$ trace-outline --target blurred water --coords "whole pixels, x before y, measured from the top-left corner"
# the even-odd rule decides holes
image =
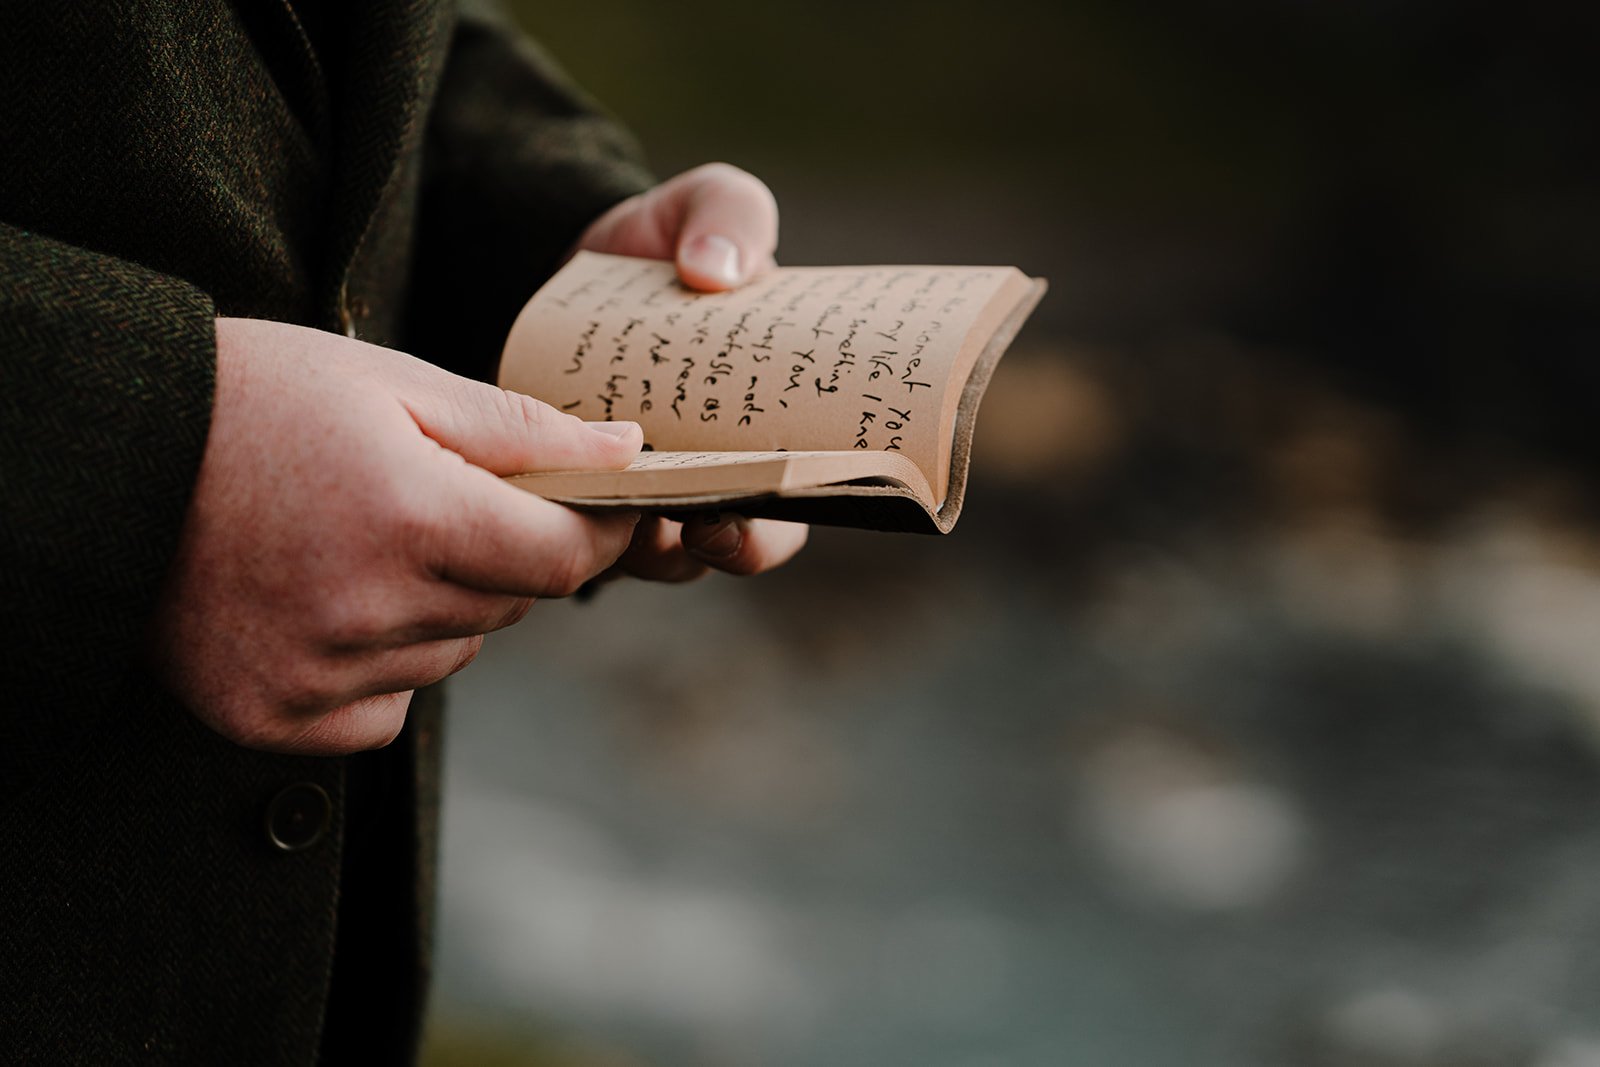
[[[988,494],[943,542],[824,530],[789,572],[749,583],[717,578],[687,589],[616,584],[593,605],[549,604],[495,640],[455,687],[449,749],[438,1008],[524,1021],[656,1064],[1542,1064],[1567,1062],[1594,1039],[1593,994],[1600,980],[1600,835],[1592,818],[1600,784],[1594,741],[1600,684],[1589,650],[1600,621],[1600,567],[1571,557],[1571,535],[1511,513],[1472,516],[1434,545],[1337,535],[1114,544],[1088,592],[1008,547],[1003,494]]]

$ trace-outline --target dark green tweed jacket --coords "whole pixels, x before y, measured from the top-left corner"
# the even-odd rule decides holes
[[[492,14],[459,12],[444,0],[326,0],[317,7],[348,18],[348,36],[309,35],[288,0],[76,0],[5,6],[0,48],[0,694],[0,1061],[33,1063],[302,1063],[348,1059],[351,1034],[364,1042],[363,1063],[412,1055],[426,962],[437,788],[437,710],[421,699],[401,740],[369,762],[276,756],[237,749],[195,723],[142,670],[141,639],[175,544],[207,435],[214,366],[214,315],[246,315],[314,325],[413,351],[465,373],[486,374],[512,315],[590,218],[647,182],[628,141]],[[267,835],[268,805],[294,783],[319,785],[333,801],[329,832],[302,851],[284,852]]]

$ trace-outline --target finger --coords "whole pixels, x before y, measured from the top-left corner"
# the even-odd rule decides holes
[[[480,635],[470,637],[423,642],[363,656],[358,668],[359,678],[349,696],[354,700],[411,690],[435,683],[469,665],[481,650],[484,638]]]
[[[586,581],[610,567],[628,547],[639,514],[635,512],[581,513],[514,487],[481,470],[464,466],[449,483],[455,491],[453,504],[444,515],[430,524],[420,550],[431,572],[440,578],[479,591],[519,597],[561,597],[571,595]]]
[[[778,237],[778,210],[771,192],[759,179],[731,165],[715,162],[684,172],[640,195],[614,206],[585,231],[578,248],[657,259],[676,259],[684,283],[696,288],[719,291],[741,283],[771,267]]]
[[[454,584],[440,582],[429,590],[426,604],[419,610],[413,611],[413,617],[389,628],[385,633],[389,647],[398,648],[425,642],[475,637],[509,627],[524,618],[535,602],[534,598],[486,592]]]
[[[743,283],[771,264],[778,240],[778,209],[772,193],[758,178],[726,164],[709,164],[683,176],[691,180],[682,200],[683,212],[679,226],[675,257],[680,277],[689,287],[710,291],[728,289]]]
[[[683,542],[688,554],[716,569],[735,575],[750,575],[775,568],[793,557],[806,543],[809,527],[803,524],[757,519],[748,519],[741,516],[710,513],[684,525]]]
[[[407,690],[361,697],[310,720],[302,731],[282,742],[266,746],[269,750],[290,754],[319,755],[341,755],[383,747],[393,741],[403,727],[412,692]]]
[[[618,561],[616,569],[644,580],[674,583],[697,579],[707,572],[706,564],[689,556],[683,547],[681,523],[658,517],[648,517],[641,521],[627,550]]]
[[[384,747],[397,736],[404,724],[406,710],[415,689],[434,683],[468,666],[482,648],[482,635],[467,638],[426,642],[374,654],[365,654],[349,666],[348,702],[308,720],[305,729],[290,739],[278,750],[308,754],[342,754]]]
[[[429,685],[459,670],[472,661],[481,647],[483,635],[425,641],[395,647],[370,649],[330,658],[326,663],[329,684],[325,698],[318,703],[304,706],[299,714],[312,716],[324,714],[328,706],[341,706],[367,697],[396,693]]]
[[[426,376],[408,391],[404,401],[410,414],[424,434],[474,465],[500,475],[539,471],[597,469],[622,469],[638,454],[643,442],[643,432],[635,422],[585,422],[531,397],[442,372]]]

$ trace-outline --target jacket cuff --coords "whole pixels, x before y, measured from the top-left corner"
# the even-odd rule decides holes
[[[0,629],[8,651],[0,660],[8,699],[68,704],[90,699],[136,664],[147,623],[176,547],[205,447],[215,381],[215,321],[212,300],[192,284],[132,263],[0,225],[0,359],[5,367],[0,413]]]

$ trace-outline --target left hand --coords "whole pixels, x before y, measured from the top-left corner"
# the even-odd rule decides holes
[[[778,209],[772,193],[760,179],[726,163],[711,163],[689,170],[613,207],[591,224],[578,241],[577,249],[675,261],[680,278],[687,286],[705,291],[730,290],[773,266],[778,233]],[[688,581],[712,568],[739,575],[757,574],[786,562],[804,546],[809,528],[804,525],[713,513],[685,524],[648,516],[639,523],[629,549],[617,563],[617,569],[641,578],[662,581]]]

